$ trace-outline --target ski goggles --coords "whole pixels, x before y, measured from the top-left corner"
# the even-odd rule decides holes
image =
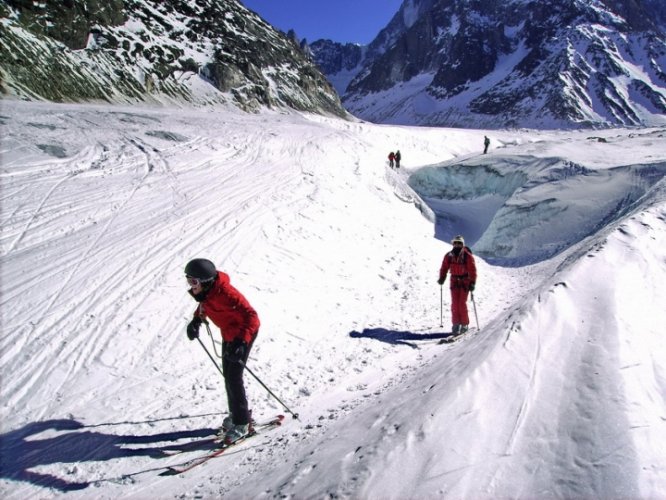
[[[188,285],[192,287],[202,285],[211,281],[213,280],[208,279],[210,280],[203,280],[189,276],[185,275]]]
[[[202,285],[205,283],[209,283],[214,280],[201,280],[198,278],[194,278],[190,276],[185,275],[185,279],[187,280],[187,284],[191,286],[197,286]]]
[[[199,279],[188,276],[185,276],[186,280],[188,285],[192,287],[197,286],[201,284],[201,282]]]

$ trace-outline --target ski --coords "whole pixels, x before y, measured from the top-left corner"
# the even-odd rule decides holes
[[[458,333],[452,333],[441,339],[438,343],[439,344],[445,344],[452,343],[456,341],[462,337],[471,330],[467,330],[466,332]]]
[[[227,450],[243,442],[252,437],[265,431],[281,425],[285,415],[278,415],[267,421],[253,424],[253,427],[248,435],[230,444],[225,444],[221,439],[209,440],[205,440],[209,445],[211,440],[216,444],[215,448],[210,452],[179,464],[176,464],[168,467],[158,475],[167,476],[181,474],[190,470],[222,454]]]
[[[457,339],[461,337],[461,334],[451,334],[451,335],[441,339],[438,343],[439,344],[446,344],[455,342]]]
[[[174,446],[174,448],[161,450],[161,453],[165,456],[173,456],[189,452],[197,451],[216,450],[220,447],[224,433],[221,429],[214,437],[202,439]],[[276,417],[260,422],[253,421],[251,427],[251,431],[261,431],[268,427],[272,427],[276,425],[275,422],[276,419],[284,419],[284,415],[277,415]]]
[[[160,453],[164,456],[173,456],[188,452],[210,450],[219,448],[219,437],[212,437],[177,445],[171,449],[162,449]]]

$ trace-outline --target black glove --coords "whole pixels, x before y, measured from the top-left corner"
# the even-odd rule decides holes
[[[225,356],[228,361],[236,363],[244,362],[247,350],[247,344],[240,340],[234,340],[227,348]]]
[[[440,278],[437,282],[439,285],[443,285],[446,279],[446,277],[442,277],[444,278]]]
[[[202,322],[201,318],[196,317],[187,325],[187,336],[189,340],[193,340],[199,337],[199,329]]]
[[[469,287],[469,291],[472,292],[475,290],[475,283],[471,282],[473,283],[470,283]]]

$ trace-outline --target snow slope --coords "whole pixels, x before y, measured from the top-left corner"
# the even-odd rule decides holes
[[[33,103],[2,101],[1,243],[1,492],[5,498],[60,498],[322,497],[403,498],[666,497],[666,348],[663,342],[666,210],[664,129],[561,132],[493,131],[491,153],[479,156],[485,131],[382,126],[300,115]],[[192,257],[208,257],[224,270],[261,313],[262,330],[251,356],[251,368],[299,417],[182,476],[159,477],[162,468],[197,454],[164,457],[163,451],[203,437],[220,424],[226,410],[223,381],[197,343],[186,340],[184,328],[195,305],[187,294],[182,268]],[[478,254],[479,284],[475,297],[481,329],[450,345],[436,344],[449,329],[447,289],[443,293],[444,326],[440,327],[440,289],[435,282],[441,260],[452,232],[467,234],[486,252],[508,234],[532,264],[516,263],[516,248],[503,255],[513,267],[490,265]],[[256,417],[286,411],[249,375],[246,383]],[[512,192],[482,173],[488,166],[505,177],[511,164],[524,174]],[[531,228],[556,223],[563,246],[545,248],[548,232]],[[405,169],[397,173],[386,168],[387,152],[400,148]],[[525,212],[521,207],[550,200],[562,210]],[[563,162],[576,163],[586,175],[558,176]],[[460,196],[442,196],[442,179],[458,183]],[[423,203],[413,189],[430,189]]]

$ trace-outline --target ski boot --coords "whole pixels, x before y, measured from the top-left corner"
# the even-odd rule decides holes
[[[248,436],[250,429],[250,424],[239,424],[237,425],[233,425],[224,435],[224,444],[230,445]]]

